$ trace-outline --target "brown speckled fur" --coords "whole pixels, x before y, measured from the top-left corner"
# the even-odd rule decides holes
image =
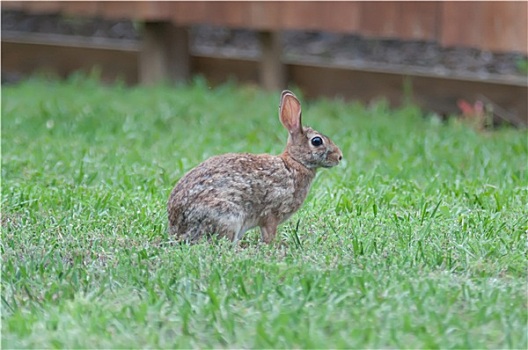
[[[263,154],[258,155],[246,153],[240,154],[226,154],[213,157],[205,161],[184,175],[176,185],[171,194],[168,203],[169,232],[184,241],[194,242],[214,234],[236,241],[248,230],[254,227],[260,227],[262,239],[267,244],[274,239],[278,225],[286,220],[299,209],[306,197],[318,167],[331,167],[337,165],[342,157],[341,151],[327,137],[308,127],[302,127],[300,102],[290,91],[283,91],[279,111],[280,120],[289,132],[288,142],[283,153],[278,156]],[[311,144],[311,139],[316,136],[323,138],[323,145],[316,147]]]

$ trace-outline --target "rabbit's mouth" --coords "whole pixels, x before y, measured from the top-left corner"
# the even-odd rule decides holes
[[[341,158],[338,159],[326,162],[320,165],[324,168],[331,168],[335,166],[339,165]]]
[[[321,164],[322,167],[325,168],[330,168],[338,165],[342,159],[342,154],[338,149],[338,153],[334,153],[327,156],[326,161]]]

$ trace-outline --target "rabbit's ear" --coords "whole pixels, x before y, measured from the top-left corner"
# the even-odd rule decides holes
[[[284,90],[281,95],[281,100],[279,108],[279,114],[280,120],[284,127],[289,131],[290,135],[302,134],[301,113],[301,105],[299,101],[293,93],[287,90]]]

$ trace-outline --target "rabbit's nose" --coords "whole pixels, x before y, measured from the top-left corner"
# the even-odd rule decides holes
[[[338,150],[338,161],[341,161],[343,157],[342,152],[339,148]]]

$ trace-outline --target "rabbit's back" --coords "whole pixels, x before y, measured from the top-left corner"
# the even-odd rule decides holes
[[[182,239],[193,241],[200,239],[204,234],[218,234],[236,241],[247,230],[261,225],[266,218],[272,216],[281,223],[300,207],[308,191],[298,182],[307,176],[299,176],[298,172],[306,169],[285,162],[283,158],[266,154],[258,155],[246,154],[226,154],[210,158],[193,169],[179,181],[170,196],[168,205],[169,227],[170,232]],[[311,182],[313,175],[306,180]]]

